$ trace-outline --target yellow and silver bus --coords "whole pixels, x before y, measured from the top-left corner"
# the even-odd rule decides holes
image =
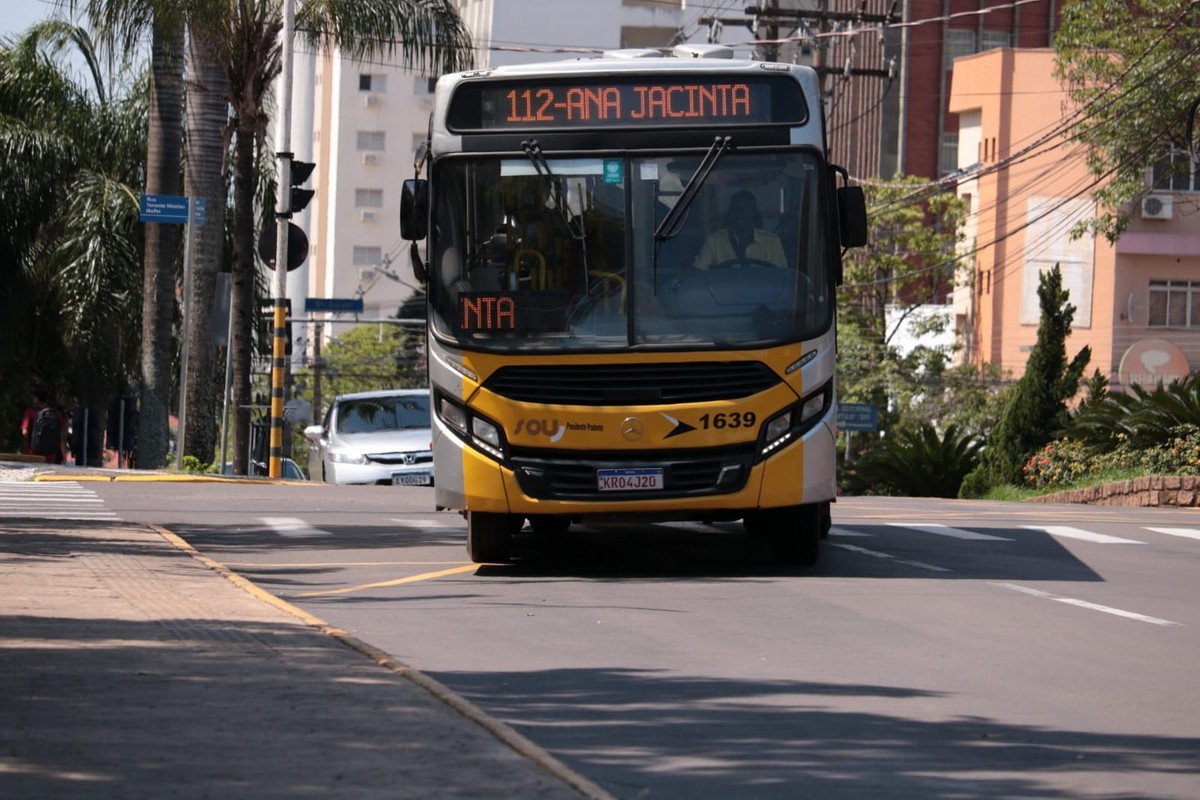
[[[443,76],[437,83],[428,141],[402,193],[401,228],[406,240],[427,242],[426,257],[413,263],[428,292],[428,353],[437,507],[464,511],[468,524],[468,553],[476,563],[510,560],[513,536],[527,521],[536,534],[561,535],[571,524],[599,519],[639,521],[743,521],[749,534],[773,538],[781,561],[815,563],[835,492],[835,289],[840,279],[842,248],[865,242],[866,220],[861,188],[845,186],[845,172],[829,164],[818,80],[806,66],[733,60],[728,50],[707,52],[620,51],[589,59],[498,68]]]

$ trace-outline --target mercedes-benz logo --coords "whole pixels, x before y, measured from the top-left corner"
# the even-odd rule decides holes
[[[641,439],[644,433],[644,426],[641,420],[631,417],[623,420],[620,427],[621,435],[628,441],[636,441]]]

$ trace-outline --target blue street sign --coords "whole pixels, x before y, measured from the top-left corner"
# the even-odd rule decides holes
[[[878,430],[878,409],[874,404],[860,403],[839,403],[837,409],[837,426],[839,430],[848,431],[862,431],[873,432]]]
[[[173,223],[186,224],[188,220],[189,203],[187,196],[151,195],[142,195],[140,199],[140,220],[144,222]]]
[[[362,313],[364,309],[364,302],[362,298],[305,298],[305,312],[341,312]]]

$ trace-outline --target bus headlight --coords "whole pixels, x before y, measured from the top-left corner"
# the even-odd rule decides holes
[[[830,382],[806,396],[798,403],[787,408],[768,419],[762,428],[756,460],[760,461],[799,438],[820,421],[829,410],[832,400],[832,382]]]
[[[791,427],[792,409],[788,410],[780,414],[769,420],[766,426],[766,437],[769,442],[776,440],[784,436],[788,432]]]
[[[501,443],[501,439],[499,431],[497,427],[488,421],[479,417],[473,417],[472,422],[472,433],[477,443],[490,446],[499,454]]]
[[[496,424],[472,411],[455,400],[439,391],[435,396],[434,406],[438,419],[465,442],[501,462],[505,461],[505,444],[501,428]]]
[[[440,416],[445,423],[454,428],[460,433],[464,435],[468,433],[467,415],[463,408],[443,397],[439,404],[439,408]]]
[[[821,415],[827,407],[828,399],[825,392],[821,391],[812,395],[802,403],[800,411],[800,419],[799,421],[801,425]]]

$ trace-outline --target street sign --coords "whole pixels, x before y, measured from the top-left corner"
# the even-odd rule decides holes
[[[305,312],[339,312],[362,313],[364,309],[364,302],[362,298],[305,298]]]
[[[140,221],[147,222],[187,224],[188,220],[189,203],[187,196],[153,195],[142,195],[140,199]]]
[[[875,432],[878,428],[878,410],[875,405],[864,403],[839,403],[837,409],[837,426],[839,430],[848,431],[858,431]]]
[[[193,207],[193,217],[192,222],[196,225],[204,225],[206,221],[206,198],[202,197],[195,197]]]

